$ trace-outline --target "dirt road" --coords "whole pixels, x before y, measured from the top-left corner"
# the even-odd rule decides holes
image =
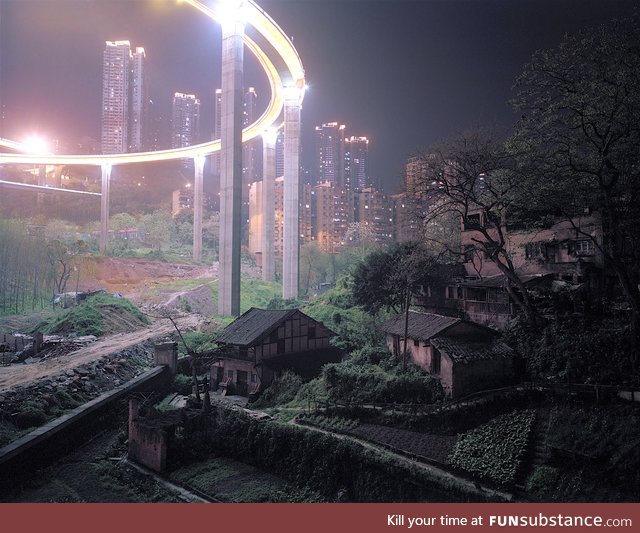
[[[30,364],[16,364],[6,367],[0,367],[0,392],[15,386],[25,384],[32,381],[53,376],[99,359],[108,355],[119,352],[125,349],[142,343],[150,339],[165,336],[174,332],[174,328],[170,321],[165,319],[158,319],[150,326],[132,333],[118,334],[103,338],[88,346],[65,355]],[[177,326],[183,331],[195,328],[198,319],[194,316],[187,316],[175,319]]]

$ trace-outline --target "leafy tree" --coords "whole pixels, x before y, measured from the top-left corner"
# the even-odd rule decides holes
[[[523,113],[510,147],[526,171],[522,189],[530,207],[560,215],[573,222],[588,208],[597,209],[602,219],[603,239],[584,232],[574,223],[575,231],[586,239],[590,239],[616,275],[625,298],[632,310],[632,329],[635,346],[640,346],[640,203],[640,77],[640,14],[636,13],[632,18],[620,20],[570,36],[556,49],[536,53],[516,83],[517,96],[513,105]]]
[[[429,251],[426,247],[417,243],[406,242],[393,245],[387,249],[372,252],[356,265],[353,271],[351,287],[353,294],[354,303],[361,306],[367,311],[374,314],[383,309],[398,312],[406,307],[406,303],[412,294],[419,293],[424,285],[429,282],[434,268],[438,261]]]
[[[126,228],[135,227],[138,225],[137,219],[128,213],[118,213],[111,216],[109,220],[109,227],[114,231],[118,231]]]
[[[183,210],[174,217],[172,230],[173,240],[179,244],[184,244],[191,245],[193,242],[193,221],[194,219],[193,210]]]
[[[157,210],[152,213],[143,215],[140,219],[139,225],[144,234],[144,240],[155,249],[159,252],[162,251],[162,247],[168,245],[171,237],[172,221],[170,213],[164,210]]]
[[[326,281],[330,267],[330,261],[328,255],[321,251],[316,242],[312,242],[304,244],[300,248],[300,267],[302,291],[307,295],[311,288],[320,284]]]

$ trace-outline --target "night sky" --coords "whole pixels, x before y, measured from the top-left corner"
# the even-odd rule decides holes
[[[515,78],[536,49],[556,47],[565,33],[631,13],[636,1],[628,0],[264,0],[259,3],[292,38],[304,64],[309,88],[303,110],[303,164],[309,169],[313,160],[313,129],[318,123],[336,121],[347,124],[347,134],[370,137],[371,176],[378,177],[389,192],[398,186],[406,158],[414,151],[473,125],[509,127],[516,117],[507,104]],[[35,131],[47,136],[73,140],[85,135],[100,139],[101,76],[103,41],[126,39],[146,49],[153,99],[165,115],[169,112],[171,97],[175,91],[194,93],[202,99],[202,134],[205,139],[212,129],[213,91],[220,84],[220,29],[190,6],[167,0],[0,0],[0,92],[6,115],[3,135],[17,140]],[[266,81],[253,61],[246,62],[245,84],[256,86],[264,104],[268,96],[262,89]]]

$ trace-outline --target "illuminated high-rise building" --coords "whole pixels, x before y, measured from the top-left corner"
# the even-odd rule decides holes
[[[102,153],[109,154],[141,151],[144,147],[147,124],[147,89],[145,69],[145,49],[138,46],[132,54],[129,40],[107,41],[103,55],[102,116],[102,130],[101,135]]]
[[[131,52],[129,41],[107,41],[103,56],[102,118],[102,152],[106,154],[121,153],[127,152],[128,146],[129,112],[129,87]]]
[[[173,99],[172,118],[172,129],[171,148],[177,148],[184,147],[193,145],[197,143],[199,138],[200,101],[195,95],[176,92]]]
[[[352,190],[368,188],[372,186],[369,175],[369,162],[368,153],[369,141],[367,137],[358,137],[352,136],[345,140],[345,187]]]
[[[130,132],[129,139],[129,152],[141,152],[146,146],[148,139],[145,138],[148,128],[148,99],[146,78],[145,61],[146,57],[144,48],[137,47],[131,57],[130,109],[131,110],[129,125]]]
[[[345,166],[344,162],[345,146],[345,125],[341,125],[337,122],[323,124],[315,127],[316,135],[316,156],[315,183],[328,183],[332,186],[341,188],[345,186]]]

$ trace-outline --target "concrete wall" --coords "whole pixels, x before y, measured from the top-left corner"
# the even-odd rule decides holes
[[[456,365],[453,375],[453,385],[451,393],[452,397],[461,397],[477,391],[505,386],[511,383],[513,378],[513,369],[511,359],[499,358],[491,360],[483,360],[465,364],[460,364]],[[442,356],[443,363],[448,357]]]
[[[128,442],[128,457],[132,460],[144,465],[158,472],[162,472],[166,468],[167,448],[167,433],[164,429],[146,427],[137,423],[136,418],[138,414],[138,401],[134,399],[130,399],[129,403]]]
[[[0,488],[5,488],[7,484],[23,474],[43,465],[68,452],[76,446],[104,428],[105,421],[111,416],[113,403],[129,394],[137,392],[155,392],[165,390],[171,382],[172,376],[168,367],[155,367],[155,368],[69,412],[58,419],[53,420],[0,449]]]

